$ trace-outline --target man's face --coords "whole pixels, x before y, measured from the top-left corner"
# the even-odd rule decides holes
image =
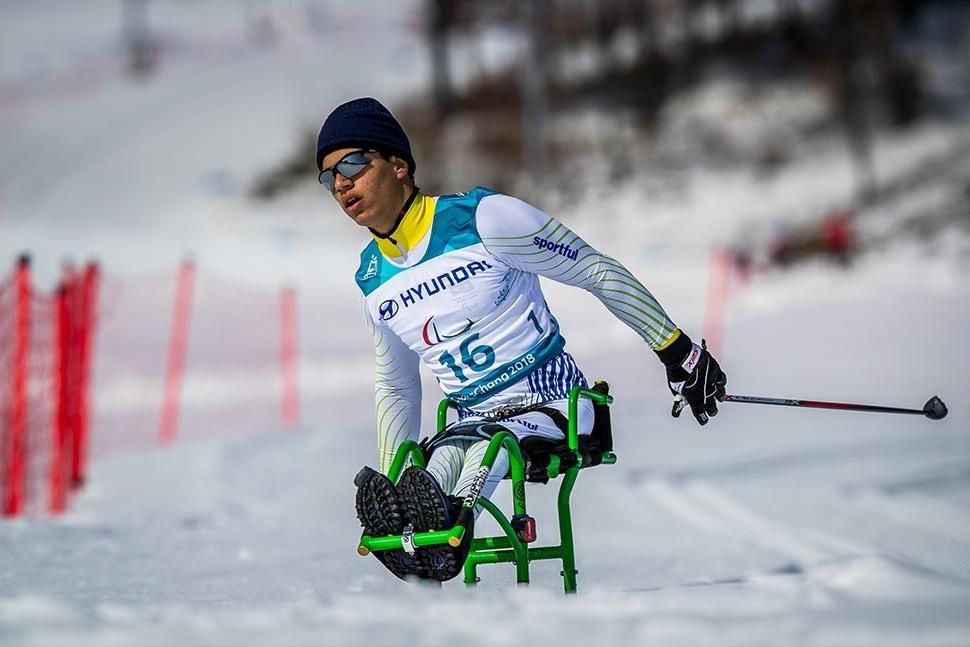
[[[345,177],[339,173],[335,173],[333,195],[345,213],[359,225],[372,228],[381,233],[387,233],[395,223],[402,204],[405,188],[404,181],[408,175],[407,163],[395,157],[385,159],[376,153],[367,154],[370,163],[350,178]],[[358,146],[334,150],[323,158],[322,169],[331,168],[343,159],[347,154],[361,150]]]

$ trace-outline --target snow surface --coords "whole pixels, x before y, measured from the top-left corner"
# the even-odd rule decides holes
[[[953,229],[926,240],[890,240],[865,255],[849,270],[819,262],[765,274],[735,290],[728,306],[721,358],[734,393],[865,402],[915,407],[937,392],[951,408],[946,420],[725,404],[709,427],[670,418],[662,372],[640,341],[591,297],[551,283],[546,292],[573,352],[589,377],[611,380],[618,465],[583,472],[573,498],[580,595],[566,598],[555,563],[535,562],[531,588],[517,588],[509,566],[482,566],[477,590],[454,581],[435,591],[393,580],[374,559],[357,557],[352,477],[374,455],[370,348],[350,276],[365,238],[313,184],[271,204],[250,203],[243,193],[254,177],[292,151],[293,137],[349,95],[374,94],[390,102],[424,83],[426,53],[413,32],[399,30],[414,10],[406,3],[318,3],[323,15],[340,21],[316,35],[293,27],[275,49],[252,48],[227,17],[239,11],[232,3],[166,4],[203,7],[207,20],[165,23],[184,39],[212,33],[233,44],[232,55],[203,56],[189,47],[163,64],[157,79],[132,85],[116,70],[99,84],[65,97],[51,72],[26,100],[0,108],[0,256],[9,265],[22,249],[33,252],[38,282],[52,286],[63,258],[96,256],[116,279],[170,272],[189,250],[201,265],[252,285],[297,284],[301,297],[303,429],[191,436],[165,449],[138,442],[123,451],[97,451],[87,485],[63,518],[24,518],[0,523],[0,645],[518,644],[805,645],[970,645],[970,292],[965,230]],[[558,215],[641,277],[685,329],[701,334],[710,249],[778,220],[799,221],[845,202],[851,191],[851,171],[841,142],[821,140],[771,178],[697,163],[660,194],[650,174],[616,186],[603,184]],[[147,389],[128,374],[121,340],[150,323],[117,312],[98,339],[94,440]],[[903,171],[967,143],[965,131],[938,122],[880,142],[877,159],[881,172]],[[88,2],[86,28],[63,20],[50,69],[69,67],[74,49],[109,64],[115,2]],[[0,42],[27,57],[37,51],[51,4],[4,2]],[[530,485],[528,495],[542,542],[555,542],[554,489]],[[189,409],[239,390],[229,375],[215,370],[187,388]],[[937,203],[930,190],[919,205],[890,205],[862,215],[863,236],[881,236],[891,219]],[[693,106],[716,121],[732,91],[715,86]],[[380,16],[379,35],[362,44],[361,16]],[[4,55],[5,81],[35,73]],[[426,381],[426,420],[437,401],[433,383]],[[302,3],[268,3],[285,19]],[[956,173],[939,191],[967,178],[967,155]],[[122,429],[133,437],[151,438],[152,427]],[[354,62],[326,54],[339,49],[359,55]],[[801,120],[814,104],[806,99],[792,119]],[[750,143],[750,118],[736,136]],[[507,506],[510,494],[502,487],[495,500]]]

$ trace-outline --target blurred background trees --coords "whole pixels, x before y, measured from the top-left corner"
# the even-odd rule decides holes
[[[428,35],[432,57],[432,110],[418,102],[408,116],[408,123],[420,122],[419,145],[435,160],[448,156],[439,147],[455,143],[441,134],[444,122],[458,122],[470,131],[475,155],[482,155],[490,181],[501,186],[523,169],[531,177],[542,176],[548,163],[555,165],[556,145],[549,137],[550,125],[558,115],[593,104],[598,110],[630,110],[647,133],[656,128],[661,111],[673,96],[691,89],[713,73],[724,72],[761,86],[796,79],[816,86],[826,96],[832,123],[841,129],[854,164],[859,198],[873,197],[878,188],[871,152],[873,128],[903,128],[916,122],[931,107],[924,86],[918,48],[933,23],[966,22],[966,3],[953,1],[877,0],[567,0],[495,0],[487,3],[470,0],[428,0]],[[490,58],[484,52],[500,33],[515,43],[516,55]],[[453,62],[459,53],[477,60],[471,73],[456,74]],[[955,24],[944,46],[966,49]]]
[[[970,144],[955,137],[947,151],[925,159],[915,153],[904,163],[879,158],[879,146],[905,135],[907,129],[934,123],[965,124],[970,112],[970,0],[451,0],[421,0],[409,27],[426,39],[428,78],[415,71],[414,88],[391,104],[410,135],[419,161],[418,184],[429,193],[447,193],[479,184],[517,195],[552,212],[590,196],[604,196],[624,182],[636,182],[646,201],[685,199],[692,174],[705,171],[743,173],[756,180],[772,180],[815,158],[847,166],[835,185],[807,205],[793,199],[771,207],[773,226],[778,257],[788,263],[803,250],[827,249],[824,240],[851,240],[857,214],[866,210],[877,219],[880,208],[948,173],[960,175],[958,160],[970,157]],[[262,176],[254,194],[268,198],[315,175],[305,142],[314,140],[319,122],[308,124],[293,157]],[[970,227],[966,181],[956,176],[947,181],[953,207],[912,217],[921,232],[956,218]],[[842,262],[856,245],[834,245]],[[750,213],[724,212],[740,224]],[[382,97],[380,86],[366,91]],[[839,236],[827,235],[834,222]],[[770,189],[754,181],[752,190]]]

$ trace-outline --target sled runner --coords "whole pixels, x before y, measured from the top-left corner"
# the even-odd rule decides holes
[[[569,393],[568,432],[564,441],[557,442],[538,438],[526,438],[521,443],[508,431],[499,431],[492,436],[479,475],[471,491],[464,501],[456,523],[452,528],[416,533],[405,530],[404,534],[379,537],[362,535],[358,548],[359,555],[368,555],[371,551],[402,550],[411,555],[423,547],[446,545],[456,548],[461,544],[467,529],[474,527],[474,506],[479,506],[494,517],[505,534],[492,537],[473,537],[463,571],[465,584],[473,585],[479,581],[477,569],[480,564],[511,563],[515,565],[517,583],[528,585],[530,562],[538,560],[561,560],[565,593],[575,593],[577,587],[570,497],[580,470],[600,464],[614,464],[617,458],[613,451],[609,406],[614,401],[605,382],[597,382],[591,389],[575,388]],[[559,544],[546,546],[531,546],[537,540],[536,523],[526,510],[525,481],[544,483],[562,476],[558,497]],[[502,447],[507,450],[510,464],[509,477],[512,486],[513,514],[508,518],[493,502],[478,496],[491,468]],[[425,466],[427,458],[421,444],[408,440],[399,447],[388,474],[390,480],[396,484],[406,464]],[[582,437],[577,431],[579,398],[589,398],[593,403],[595,415],[592,434]],[[458,406],[445,398],[437,408],[437,435],[446,431],[448,410]]]

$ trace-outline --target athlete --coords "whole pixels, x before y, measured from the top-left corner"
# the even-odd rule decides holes
[[[546,303],[538,281],[541,276],[592,292],[607,309],[641,336],[662,362],[674,400],[672,416],[688,406],[701,426],[717,413],[717,402],[725,396],[726,377],[711,354],[680,330],[653,296],[621,263],[598,251],[557,220],[521,200],[484,188],[435,197],[423,193],[414,183],[416,165],[406,133],[386,107],[373,98],[359,98],[340,105],[327,117],[318,135],[316,158],[320,181],[354,222],[368,229],[372,238],[361,254],[356,277],[376,349],[377,469],[366,467],[355,477],[357,514],[367,535],[400,534],[407,523],[417,532],[452,527],[460,500],[471,490],[492,432],[506,428],[521,440],[532,438],[563,439],[568,393],[575,386],[587,387],[586,379],[566,349],[559,325]],[[431,443],[427,468],[408,467],[395,485],[386,476],[397,448],[406,440],[420,439],[421,363],[431,372],[447,397],[459,404],[459,421]],[[451,579],[461,570],[473,532],[469,529],[461,546],[420,547],[413,556],[401,550],[374,553],[399,578]],[[494,464],[480,495],[489,497],[509,468],[504,449]],[[593,421],[592,404],[580,401],[578,433],[589,435]]]

